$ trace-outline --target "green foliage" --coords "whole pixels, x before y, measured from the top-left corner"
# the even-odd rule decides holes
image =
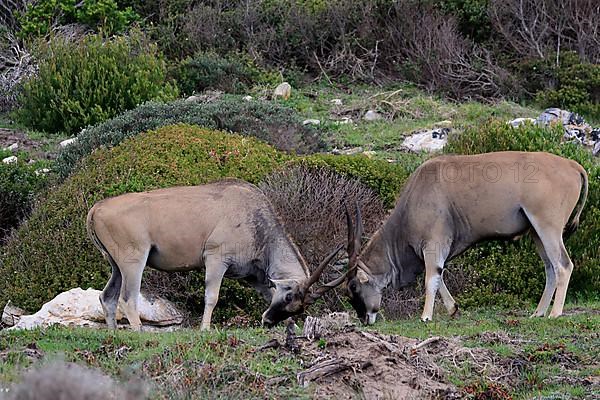
[[[408,177],[418,166],[423,160],[422,156],[411,154],[407,154],[396,164],[391,164],[382,160],[373,160],[365,156],[360,155],[352,156],[339,156],[323,154],[319,154],[306,157],[300,161],[311,166],[328,166],[340,174],[358,179],[377,193],[384,203],[386,207],[393,208],[396,198]]]
[[[600,290],[600,173],[600,166],[587,150],[573,143],[561,143],[563,132],[561,127],[547,128],[529,125],[515,129],[503,122],[492,121],[480,127],[467,128],[461,135],[451,136],[445,151],[449,153],[472,154],[508,150],[535,151],[545,151],[575,160],[585,167],[589,175],[589,194],[580,222],[579,228],[565,243],[575,267],[569,287],[569,295],[592,296]],[[543,264],[530,238],[515,242],[487,242],[468,251],[452,263],[465,270],[469,280],[464,291],[459,297],[462,304],[467,306],[489,304],[513,305],[520,301],[538,301],[545,283]]]
[[[600,120],[600,64],[578,63],[566,67],[562,66],[558,71],[557,77],[558,81],[558,85],[556,89],[542,91],[537,94],[536,99],[542,106],[549,106],[564,108],[581,114],[595,120]]]
[[[39,73],[24,84],[20,99],[22,106],[18,114],[19,119],[29,127],[51,133],[62,132],[73,134],[83,127],[103,121],[150,99],[167,100],[177,96],[177,88],[173,84],[165,83],[166,66],[155,45],[148,43],[139,33],[129,37],[119,37],[106,41],[99,35],[87,36],[78,42],[68,42],[57,38],[42,46]]]
[[[31,311],[37,310],[42,304],[63,291],[75,287],[92,287],[101,289],[109,278],[110,267],[87,237],[85,223],[87,213],[94,203],[104,198],[130,192],[180,185],[195,185],[214,181],[224,177],[235,177],[256,183],[276,166],[287,160],[288,156],[259,141],[231,134],[210,131],[187,125],[175,125],[148,132],[125,141],[113,149],[100,149],[84,161],[80,171],[61,185],[53,188],[2,250],[0,274],[9,278],[0,281],[0,305],[9,300]],[[220,297],[217,319],[235,314],[232,306],[240,307],[254,316],[265,309],[254,289],[243,288],[235,281],[226,279]],[[173,300],[201,312],[203,281],[201,273],[193,273],[189,283]]]
[[[0,243],[9,232],[18,225],[31,209],[35,195],[39,193],[45,186],[47,180],[44,174],[35,174],[36,169],[41,168],[40,164],[29,165],[20,159],[17,163],[11,164],[6,164],[0,163]],[[0,151],[0,159],[10,156],[10,154]]]
[[[232,55],[224,57],[212,52],[206,53],[198,53],[192,57],[187,58],[180,63],[176,69],[174,75],[181,90],[186,95],[201,92],[207,89],[215,89],[231,93],[242,93],[248,90],[250,86],[258,81],[265,73],[261,71],[253,64],[251,60],[244,60],[241,56]]]
[[[116,0],[86,0],[80,2],[76,0],[40,0],[31,3],[23,14],[18,19],[21,26],[20,36],[24,38],[34,35],[44,35],[48,33],[53,24],[64,25],[75,23],[83,24],[93,29],[101,31],[107,35],[122,33],[131,23],[141,18],[129,7],[120,8]]]
[[[261,139],[281,150],[303,153],[321,150],[325,145],[318,130],[302,125],[302,119],[291,109],[275,103],[255,100],[248,102],[237,96],[229,95],[210,102],[196,102],[180,100],[168,103],[151,102],[144,104],[113,119],[87,129],[78,136],[78,141],[61,152],[57,160],[56,169],[63,178],[69,175],[79,160],[89,154],[95,149],[102,146],[116,146],[124,139],[157,127],[178,123],[187,123],[213,129],[219,129],[236,132]]]
[[[460,31],[465,35],[473,39],[477,42],[482,42],[488,39],[492,31],[492,28],[488,13],[488,4],[489,0],[437,0],[437,5],[441,10],[456,17],[458,21]]]

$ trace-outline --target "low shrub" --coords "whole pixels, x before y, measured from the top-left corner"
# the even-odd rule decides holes
[[[186,125],[175,125],[148,132],[125,141],[111,150],[101,149],[86,159],[80,171],[62,184],[53,188],[2,249],[0,274],[11,278],[0,280],[0,305],[9,300],[30,311],[35,311],[45,302],[65,290],[75,287],[103,288],[110,274],[110,267],[87,237],[84,223],[87,213],[94,203],[104,198],[125,193],[179,185],[194,185],[214,181],[224,177],[235,177],[256,183],[289,157],[254,139],[212,131]],[[233,280],[225,280],[222,290],[215,320],[233,316],[236,307],[246,310],[252,316],[259,316],[264,309],[257,293]],[[178,291],[169,292],[171,299],[197,312],[202,312],[204,282],[201,273],[192,272],[186,279],[173,278],[175,283],[183,281],[187,284]],[[145,281],[152,282],[153,275],[167,274],[148,269]],[[162,279],[171,279],[171,273]]]
[[[53,25],[83,24],[92,29],[102,30],[107,35],[122,33],[131,23],[141,18],[129,7],[121,8],[116,0],[88,0],[81,2],[74,0],[39,0],[29,3],[24,13],[18,17],[21,29],[20,35],[24,38],[34,35],[43,35],[49,33]]]
[[[59,154],[56,166],[58,173],[64,178],[70,174],[79,160],[92,152],[95,148],[116,146],[124,139],[157,127],[178,123],[185,123],[197,125],[212,129],[220,129],[256,137],[269,143],[281,150],[303,153],[312,152],[325,148],[325,144],[318,130],[302,125],[300,117],[291,109],[278,104],[258,100],[244,101],[240,96],[226,95],[216,100],[195,102],[180,100],[168,103],[149,102],[110,120],[87,129],[79,135],[77,143],[68,147]]]
[[[600,121],[600,64],[577,63],[566,67],[562,67],[558,70],[557,79],[557,87],[554,89],[550,89],[538,92],[536,99],[543,107],[558,107],[570,110],[581,114],[596,121]]]
[[[209,52],[207,53],[199,53],[182,61],[174,71],[174,75],[179,87],[184,94],[188,95],[201,92],[207,89],[212,89],[219,90],[230,93],[242,93],[260,78],[261,73],[249,60],[245,62],[242,58],[235,56],[224,57],[214,53]]]
[[[316,267],[336,246],[347,242],[347,225],[343,206],[347,205],[349,211],[354,215],[354,206],[357,202],[361,209],[365,231],[365,235],[370,235],[378,228],[386,215],[384,204],[375,192],[359,180],[342,175],[327,166],[318,167],[310,166],[305,162],[290,165],[276,171],[266,177],[259,186],[270,200],[283,222],[287,231],[292,237],[311,268]],[[325,305],[331,310],[340,309],[340,298],[332,293],[325,297]],[[344,271],[331,268],[325,271],[321,279],[324,282],[331,281]]]
[[[0,245],[12,229],[16,227],[29,212],[32,206],[35,197],[45,186],[47,180],[45,174],[36,174],[35,170],[41,167],[38,165],[29,165],[21,160],[14,164],[6,164],[0,163]],[[0,151],[0,159],[9,156]]]
[[[130,37],[117,37],[106,41],[99,35],[87,36],[77,41],[69,41],[57,38],[40,47],[40,61],[38,74],[24,83],[20,98],[21,108],[17,114],[22,123],[29,127],[51,133],[64,132],[72,134],[77,132],[83,127],[101,122],[151,99],[166,100],[174,98],[177,94],[176,85],[165,83],[167,68],[155,45],[147,42],[141,34],[135,34]]]
[[[548,128],[529,125],[515,129],[503,122],[490,122],[483,126],[469,128],[460,135],[451,136],[445,151],[449,153],[472,154],[506,150],[535,151],[545,151],[575,160],[585,167],[589,175],[589,193],[586,205],[582,214],[579,229],[564,242],[575,266],[570,282],[569,297],[577,296],[584,297],[593,295],[600,290],[600,202],[600,165],[586,149],[573,143],[561,143],[563,132],[562,127]],[[456,273],[455,268],[463,269],[459,273],[467,277],[458,300],[464,305],[483,305],[487,304],[510,305],[526,301],[538,301],[544,288],[545,278],[543,264],[535,249],[533,242],[529,237],[513,242],[488,242],[467,251],[464,255],[453,261],[448,274]]]

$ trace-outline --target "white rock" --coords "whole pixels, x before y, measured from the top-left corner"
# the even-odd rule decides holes
[[[273,94],[273,98],[278,98],[280,97],[284,99],[284,100],[288,100],[291,95],[291,91],[292,89],[290,84],[286,82],[284,82],[279,85],[278,85]]]
[[[412,151],[422,151],[431,152],[440,150],[446,145],[447,141],[447,135],[441,138],[434,138],[432,132],[434,131],[424,131],[426,132],[417,133],[410,136],[405,139],[402,144],[403,147]]]
[[[73,138],[67,139],[60,142],[59,145],[62,148],[64,148],[76,142],[77,140],[77,138],[75,137]]]
[[[14,151],[18,150],[19,146],[18,143],[13,143],[13,144],[9,146],[4,148],[4,150],[9,151]]]
[[[15,156],[10,156],[5,158],[1,161],[5,164],[9,164],[16,163],[18,160],[19,159]]]
[[[332,99],[330,102],[334,105],[339,106],[343,105],[343,103],[342,99],[336,98],[337,99]]]
[[[508,122],[512,127],[518,127],[527,123],[530,123],[534,125],[537,124],[537,120],[533,118],[517,118]]]
[[[252,101],[253,99],[253,97],[249,95],[245,96],[243,98],[244,101]]]
[[[186,102],[195,102],[200,101],[203,99],[199,96],[192,95],[185,99]]]
[[[353,122],[352,118],[348,117],[343,117],[339,120],[335,122],[338,124],[352,124]]]
[[[50,172],[51,170],[47,168],[41,168],[43,169],[39,169],[34,172],[36,176],[43,175],[44,175]]]
[[[353,148],[344,149],[340,149],[334,148],[331,152],[331,154],[338,155],[352,155],[364,152],[362,147],[355,147]]]
[[[320,120],[316,119],[308,119],[303,121],[303,125],[320,125]]]
[[[363,117],[364,120],[367,121],[374,121],[379,120],[383,118],[381,114],[374,110],[368,110]]]
[[[106,326],[103,311],[99,299],[101,291],[90,288],[86,290],[76,288],[60,294],[50,301],[42,306],[41,310],[32,315],[22,316],[18,322],[11,329],[32,329],[38,327],[46,327],[56,324],[68,326],[85,326],[98,328]],[[142,294],[138,300],[138,308],[141,320],[146,324],[161,326],[177,325],[182,323],[184,317],[171,302],[161,298],[149,299]],[[125,317],[121,303],[117,310],[117,319],[120,320]]]

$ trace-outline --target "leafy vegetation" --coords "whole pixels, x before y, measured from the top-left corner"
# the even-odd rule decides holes
[[[67,177],[81,159],[97,148],[115,146],[125,139],[146,131],[170,124],[181,123],[193,124],[211,129],[225,130],[256,137],[269,143],[281,150],[303,153],[321,150],[325,145],[318,130],[302,125],[299,117],[291,108],[263,101],[245,101],[239,96],[224,96],[214,101],[189,101],[179,100],[167,103],[149,102],[108,121],[89,128],[78,136],[78,141],[61,152],[57,160],[56,169],[63,178]]]
[[[17,114],[21,122],[31,128],[52,133],[65,132],[71,134],[77,133],[83,127],[101,122],[148,100],[170,100],[178,94],[176,85],[166,82],[166,65],[155,45],[146,42],[143,36],[117,37],[107,41],[101,35],[93,35],[74,42],[58,38],[40,47],[41,61],[37,75],[24,83],[20,98],[21,107]]]
[[[19,157],[19,162],[11,164],[0,163],[0,243],[13,228],[17,227],[20,222],[29,212],[32,206],[35,195],[41,191],[45,186],[46,182],[46,176],[42,173],[36,171],[42,168],[44,164],[39,162],[33,165],[29,165],[22,161],[22,157]],[[10,156],[9,152],[0,151],[0,159]]]
[[[74,23],[83,24],[92,29],[98,29],[108,36],[121,33],[133,22],[139,20],[140,16],[129,7],[121,8],[116,0],[88,0],[81,2],[74,0],[41,0],[32,3],[28,6],[23,14],[17,18],[20,25],[20,35],[25,38],[31,35],[44,35],[50,32],[53,24],[66,25]]]

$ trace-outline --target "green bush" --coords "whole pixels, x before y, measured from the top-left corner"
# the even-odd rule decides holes
[[[558,107],[579,113],[595,121],[600,121],[600,64],[576,63],[565,62],[556,72],[556,77],[557,87],[554,89],[550,89],[539,91],[536,96],[536,101],[544,107]]]
[[[116,0],[87,0],[83,1],[73,0],[41,0],[30,3],[23,15],[18,18],[21,27],[20,35],[24,38],[34,35],[44,35],[49,33],[52,24],[61,25],[76,23],[83,24],[93,29],[101,30],[107,35],[122,33],[131,23],[140,19],[138,15],[130,7],[120,8]]]
[[[565,243],[575,267],[569,287],[569,296],[588,297],[598,293],[600,286],[600,166],[586,149],[573,143],[561,143],[563,132],[561,126],[549,129],[530,125],[521,127],[516,129],[505,123],[495,121],[480,127],[468,128],[464,133],[450,137],[446,152],[462,154],[475,154],[502,150],[545,151],[575,160],[585,167],[589,175],[589,194],[580,222],[579,228]],[[463,306],[491,304],[513,305],[518,302],[539,300],[545,283],[544,267],[531,239],[525,238],[515,242],[487,242],[468,251],[451,263],[465,271],[460,273],[469,278],[459,298]]]
[[[121,37],[105,40],[99,35],[88,36],[76,42],[55,39],[41,47],[41,60],[38,74],[24,84],[20,99],[22,106],[17,117],[29,127],[51,133],[61,132],[76,133],[83,127],[103,121],[151,99],[168,100],[178,95],[176,85],[165,83],[166,73],[166,66],[155,45],[148,43],[139,33],[129,37]]]
[[[179,87],[184,94],[188,95],[201,92],[207,89],[215,89],[230,93],[242,93],[248,89],[251,85],[258,81],[261,73],[250,61],[246,62],[239,57],[235,56],[224,57],[214,53],[209,52],[207,53],[199,53],[182,61],[175,70],[174,75]]]
[[[6,164],[0,163],[0,244],[4,239],[22,220],[29,213],[35,197],[45,186],[47,179],[44,174],[36,174],[35,170],[42,167],[40,164],[28,165],[20,159],[18,162],[13,164]],[[9,153],[0,151],[0,159],[10,156]]]
[[[63,178],[69,175],[80,159],[91,153],[94,149],[104,146],[116,146],[124,139],[157,127],[178,123],[185,123],[202,126],[211,129],[221,129],[259,138],[282,150],[302,153],[313,152],[326,148],[318,130],[301,124],[302,119],[291,109],[275,103],[255,100],[248,102],[243,100],[240,96],[227,95],[211,102],[195,102],[180,100],[168,103],[151,102],[144,104],[113,119],[87,129],[79,135],[77,143],[68,147],[60,153],[55,168]]]
[[[35,311],[44,303],[62,291],[75,287],[102,289],[109,277],[110,267],[87,237],[84,223],[87,213],[94,203],[104,198],[125,193],[179,185],[195,185],[214,181],[224,177],[235,177],[256,183],[276,166],[287,160],[288,156],[259,141],[230,134],[210,131],[186,125],[175,125],[148,132],[125,141],[111,150],[101,149],[85,160],[80,171],[61,185],[53,188],[2,250],[0,274],[11,279],[0,279],[0,305],[9,300],[31,311]],[[217,319],[231,316],[233,305],[252,312],[265,311],[254,289],[243,288],[235,281],[226,279],[220,298]],[[191,273],[189,284],[171,299],[189,306],[202,304],[203,284],[201,273]],[[153,270],[152,274],[162,274]],[[201,313],[201,308],[195,310]]]

